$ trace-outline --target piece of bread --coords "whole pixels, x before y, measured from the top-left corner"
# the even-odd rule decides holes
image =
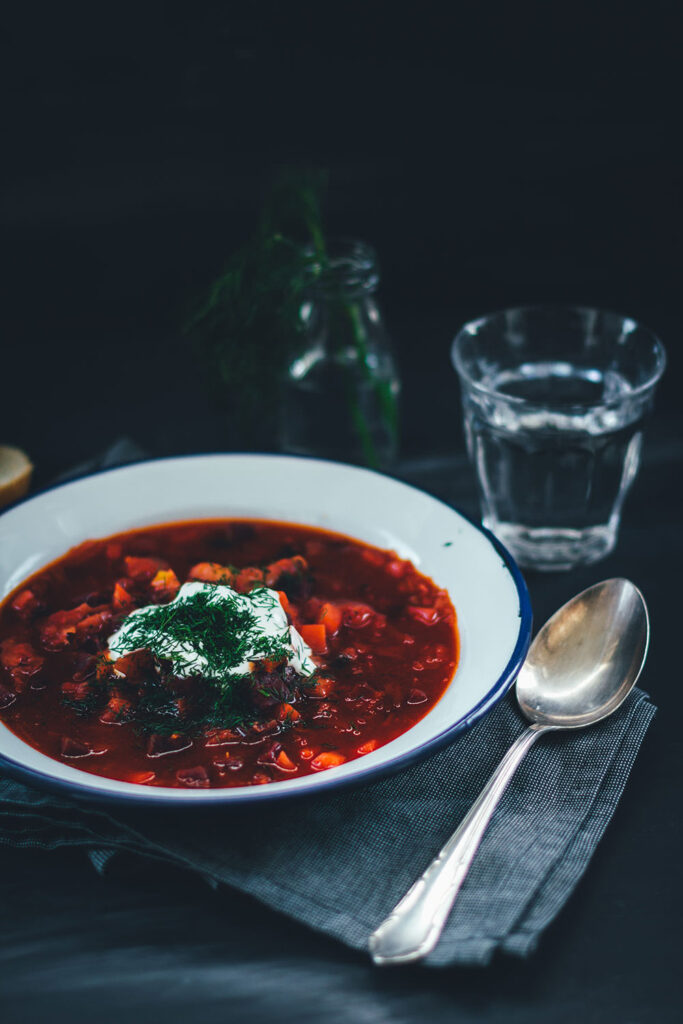
[[[33,470],[33,466],[28,457],[22,450],[12,446],[0,445],[0,507],[7,505],[23,497],[28,491]]]

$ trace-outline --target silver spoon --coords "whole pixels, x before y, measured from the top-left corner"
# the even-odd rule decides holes
[[[380,965],[420,960],[435,947],[488,824],[517,767],[533,743],[546,732],[586,727],[607,717],[621,705],[640,676],[650,639],[647,607],[639,590],[627,579],[609,579],[582,592],[557,611],[538,632],[516,682],[516,695],[519,707],[531,724],[511,747],[463,821],[435,859],[369,939],[369,947],[373,960]]]

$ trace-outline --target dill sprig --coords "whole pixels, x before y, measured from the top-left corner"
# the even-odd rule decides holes
[[[314,171],[287,172],[277,182],[265,204],[254,236],[231,257],[222,273],[186,320],[185,330],[195,341],[206,362],[209,381],[218,399],[231,413],[235,429],[243,431],[245,438],[252,438],[256,426],[260,425],[264,439],[274,435],[280,384],[288,359],[294,354],[303,331],[300,309],[315,260],[325,255],[321,207],[327,175]]]

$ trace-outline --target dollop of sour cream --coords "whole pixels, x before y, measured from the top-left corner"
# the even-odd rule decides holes
[[[205,594],[208,604],[225,607],[228,629],[231,612],[248,611],[251,623],[248,632],[249,642],[242,661],[238,664],[225,669],[225,676],[242,677],[254,671],[255,664],[272,656],[272,642],[277,639],[284,651],[286,663],[302,676],[311,676],[316,669],[311,650],[293,625],[289,624],[277,592],[269,588],[262,587],[246,594],[240,594],[228,585],[199,582],[189,582],[182,585],[176,597],[167,607],[189,602],[199,594]],[[160,629],[157,634],[165,656],[172,661],[174,673],[181,678],[208,674],[208,662],[191,642],[166,635]],[[147,614],[159,605],[150,605],[135,610],[126,617],[118,631],[109,637],[108,648],[111,659],[115,661],[141,647],[138,640],[132,640]]]

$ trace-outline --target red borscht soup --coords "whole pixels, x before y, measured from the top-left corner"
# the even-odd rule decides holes
[[[0,605],[0,718],[19,737],[48,756],[101,776],[151,786],[206,788],[265,784],[319,772],[363,756],[408,730],[435,705],[453,676],[459,654],[455,612],[447,593],[394,553],[316,528],[256,520],[206,520],[153,527],[84,543],[30,578]]]

